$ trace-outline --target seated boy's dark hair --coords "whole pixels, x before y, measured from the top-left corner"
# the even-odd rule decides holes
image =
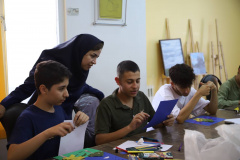
[[[37,64],[36,69],[34,75],[36,89],[39,95],[40,93],[39,86],[43,84],[44,86],[45,84],[46,88],[50,90],[53,85],[56,84],[63,82],[65,78],[71,79],[70,78],[72,75],[68,68],[66,67],[62,64],[58,62],[51,60],[47,60],[49,61],[43,61]]]
[[[135,62],[129,60],[125,60],[125,61],[120,62],[117,67],[117,74],[119,78],[125,73],[123,72],[129,72],[127,71],[135,72],[139,71],[140,73],[140,70],[138,66]]]
[[[195,81],[195,75],[192,68],[189,66],[185,64],[176,64],[176,65],[170,68],[169,71],[169,75],[171,79],[174,84],[178,85],[183,88],[191,87],[191,86],[193,82],[194,79]]]

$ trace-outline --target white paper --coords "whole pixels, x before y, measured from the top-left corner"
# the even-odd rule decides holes
[[[59,155],[60,155],[75,151],[82,149],[83,149],[85,136],[86,127],[87,127],[89,121],[84,124],[77,127],[70,133],[63,137],[61,137],[59,149]],[[73,120],[66,120],[63,122],[71,122],[74,127]]]
[[[226,119],[223,121],[232,122],[236,124],[240,124],[240,118],[235,118],[231,119]]]
[[[173,145],[161,144],[162,149],[161,147],[160,151],[165,151],[169,150],[172,146]]]
[[[142,145],[144,141],[143,138],[140,138],[137,143],[137,144]]]

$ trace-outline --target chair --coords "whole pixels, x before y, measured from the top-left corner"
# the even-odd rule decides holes
[[[218,91],[218,84],[221,85],[222,83],[220,79],[216,76],[211,74],[208,75],[204,76],[201,80],[200,82],[204,83],[208,83],[206,82],[211,81],[216,85]],[[211,92],[208,96],[205,97],[209,100],[210,100],[211,96]],[[201,86],[201,84],[199,84],[199,89]]]
[[[96,145],[95,142],[95,120],[96,110],[99,104],[99,99],[95,96],[91,94],[83,94],[77,101],[74,105],[74,110],[76,114],[77,111],[81,111],[83,112],[89,116],[89,122],[86,131],[85,135],[84,148],[87,148],[92,147]]]
[[[0,119],[1,122],[6,132],[7,140],[8,142],[10,138],[10,136],[11,134],[17,119],[22,112],[22,111],[28,107],[28,105],[23,103],[18,103],[14,104],[10,106],[9,107],[5,112],[4,116]]]

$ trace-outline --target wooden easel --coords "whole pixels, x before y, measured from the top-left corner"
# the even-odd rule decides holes
[[[214,54],[213,42],[211,40],[211,53],[212,65],[213,71],[213,75],[215,75],[215,71],[216,71],[215,67],[217,56],[215,55]]]
[[[191,41],[190,45],[190,49],[187,49],[187,57],[188,63],[186,64],[191,65],[190,58],[190,54],[195,52],[199,52],[199,45],[197,41],[196,42],[196,49],[194,46],[194,41],[193,39],[192,26],[190,18],[188,21],[189,31],[189,35],[191,40],[190,43]],[[202,75],[196,75],[195,80],[193,84],[194,87],[197,91],[199,83],[198,79],[203,77],[206,75],[204,74]]]
[[[165,84],[165,83],[169,84],[170,82],[170,77],[163,74],[162,75],[162,83]],[[170,39],[170,34],[168,22],[168,19],[167,18],[165,19],[166,23],[166,35],[167,39]]]
[[[225,64],[225,60],[223,51],[222,47],[222,43],[219,40],[218,32],[218,28],[217,19],[215,19],[216,29],[217,45],[217,47],[218,55],[214,56],[214,54],[212,50],[212,56],[213,60],[212,60],[214,68],[213,66],[213,72],[215,75],[215,65],[217,68],[217,63],[216,63],[218,60],[219,70],[219,78],[222,82],[222,74],[221,70],[223,69],[222,67],[222,63],[220,62],[223,62],[224,71],[225,75],[225,79],[228,80],[228,76]],[[213,46],[211,43],[212,49],[213,50]]]

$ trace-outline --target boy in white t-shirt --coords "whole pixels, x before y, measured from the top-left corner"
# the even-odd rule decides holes
[[[205,113],[206,111],[211,114],[216,114],[217,110],[218,103],[217,94],[217,89],[214,83],[210,81],[206,83],[201,83],[202,86],[197,90],[191,87],[194,79],[195,79],[195,74],[193,73],[193,69],[189,66],[185,64],[177,64],[169,69],[169,75],[171,80],[171,84],[166,84],[160,87],[160,88],[155,95],[153,99],[152,104],[155,110],[156,110],[160,102],[160,101],[167,100],[178,99],[178,101],[172,112],[178,123],[183,123],[187,119],[188,119],[190,114],[197,116]],[[206,96],[210,94],[211,91],[211,97],[210,101],[205,99],[201,96]]]

